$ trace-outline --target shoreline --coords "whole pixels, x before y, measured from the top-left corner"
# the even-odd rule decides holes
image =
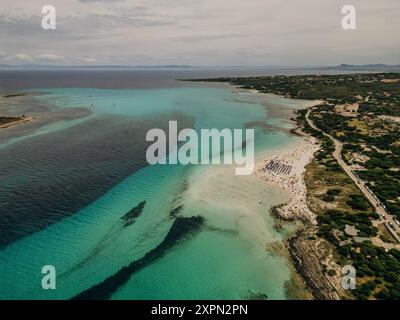
[[[345,295],[341,285],[341,270],[334,260],[333,250],[331,246],[322,239],[317,236],[317,227],[316,214],[309,209],[307,203],[307,188],[304,179],[306,167],[313,159],[315,153],[320,147],[316,139],[296,128],[296,135],[301,134],[304,138],[302,145],[294,147],[290,152],[280,152],[272,158],[264,159],[257,168],[257,176],[267,184],[280,187],[291,195],[291,199],[284,203],[271,207],[271,214],[277,222],[279,227],[289,222],[296,222],[300,223],[296,231],[284,241],[288,261],[293,269],[292,286],[299,287],[303,281],[311,295],[311,299],[324,300],[339,300]],[[294,164],[293,173],[287,175],[263,170],[270,160],[279,161],[286,165]],[[327,267],[336,271],[336,275],[330,276],[325,272]],[[296,275],[302,279],[296,279]]]
[[[287,258],[292,274],[291,283],[287,285],[292,288],[299,288],[303,283],[311,296],[306,298],[321,300],[339,300],[345,296],[341,284],[341,275],[340,268],[334,261],[332,248],[322,239],[317,236],[317,227],[316,214],[311,211],[307,204],[307,189],[304,179],[307,165],[313,161],[315,153],[321,148],[317,139],[303,131],[293,115],[289,120],[295,122],[296,126],[290,130],[290,135],[299,137],[303,139],[300,145],[294,146],[288,150],[283,149],[275,154],[264,156],[260,162],[256,164],[255,174],[267,184],[278,187],[286,191],[291,196],[289,201],[271,207],[270,212],[276,222],[276,227],[281,228],[285,223],[292,222],[300,223],[296,231],[283,242],[284,247],[281,253]],[[322,103],[323,99],[304,104],[299,110],[303,110]],[[328,266],[336,271],[336,275],[332,276],[327,275],[324,269]],[[250,89],[247,92],[261,94],[258,90]],[[273,94],[284,99],[299,100]]]
[[[316,216],[308,207],[306,203],[307,197],[307,192],[304,180],[305,167],[313,160],[314,153],[320,148],[313,137],[305,137],[301,144],[288,152],[280,152],[269,158],[264,159],[256,168],[256,175],[261,179],[267,183],[282,188],[291,195],[291,199],[286,203],[278,205],[271,209],[279,218],[287,221],[300,220],[306,223],[316,224]]]
[[[289,244],[290,239],[296,235],[296,229],[306,221],[313,220],[311,211],[306,215],[303,222],[293,216],[293,226],[288,222],[282,225],[282,229],[277,227],[277,218],[270,214],[271,209],[284,203],[289,203],[288,208],[291,207],[291,188],[284,189],[279,183],[269,184],[260,177],[259,170],[267,159],[293,152],[293,149],[299,149],[298,141],[302,141],[300,147],[308,149],[297,166],[295,178],[304,171],[304,162],[309,162],[318,146],[305,137],[292,139],[289,130],[285,130],[291,140],[288,144],[276,146],[272,149],[260,150],[256,155],[255,170],[251,176],[241,178],[241,187],[248,184],[244,190],[236,188],[237,181],[230,166],[226,166],[201,169],[190,178],[197,182],[190,185],[185,202],[185,206],[195,208],[207,202],[210,207],[218,208],[219,215],[206,216],[208,223],[215,228],[227,228],[221,221],[228,217],[233,217],[237,214],[237,223],[231,227],[238,228],[240,235],[269,254],[278,256],[284,259],[290,276],[285,282],[284,287],[286,299],[303,300],[308,300],[313,298],[312,292],[301,273],[297,271],[290,255]],[[284,120],[291,122],[291,129],[294,129],[293,111],[306,107],[314,103],[299,101],[300,104],[293,103],[288,105],[284,114],[280,114]],[[273,192],[269,191],[258,197],[247,191],[259,185],[262,191],[266,185],[269,190],[278,190]],[[271,228],[281,236],[277,237],[264,231],[265,215],[268,215],[268,229]],[[256,100],[260,103],[260,98],[265,98],[265,94],[260,95]],[[222,183],[228,186],[227,188],[216,187]],[[230,91],[239,91],[229,84]],[[301,195],[305,196],[305,188],[301,190]],[[250,93],[246,90],[240,91],[244,93]],[[281,98],[274,94],[273,98]],[[269,105],[267,100],[263,105]],[[244,202],[243,196],[248,197]],[[264,205],[270,202],[269,206]],[[278,199],[278,195],[283,198]],[[299,203],[298,199],[295,203]],[[241,199],[240,201],[234,199]]]
[[[19,124],[25,123],[30,121],[33,120],[33,117],[25,117],[27,118],[22,118],[18,120],[7,123],[3,125],[0,125],[0,129],[6,129],[15,126]]]

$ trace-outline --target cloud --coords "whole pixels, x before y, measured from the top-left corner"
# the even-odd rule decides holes
[[[57,62],[65,60],[65,58],[61,56],[55,54],[49,53],[43,53],[35,56],[36,61],[37,60],[49,62]]]
[[[54,54],[50,53],[41,53],[33,55],[22,52],[19,52],[14,55],[6,55],[4,51],[3,53],[1,50],[0,54],[0,58],[2,58],[6,61],[11,62],[33,63],[37,63],[41,62],[46,63],[53,62],[51,63],[57,62],[61,62],[65,61],[65,58],[59,55]]]
[[[79,2],[84,3],[99,2],[112,2],[125,1],[123,0],[78,0]]]
[[[244,37],[246,36],[243,34],[227,33],[225,34],[211,34],[193,35],[185,36],[178,38],[181,40],[185,42],[200,42],[217,40],[226,39],[230,39]]]
[[[79,57],[76,59],[83,62],[87,62],[92,63],[96,62],[96,59],[91,57]]]
[[[2,10],[0,14],[0,42],[3,48],[7,48],[7,53],[0,54],[0,61],[13,61],[18,64],[31,59],[35,61],[52,61],[65,64],[88,63],[90,58],[97,63],[124,64],[183,64],[216,65],[236,64],[241,65],[284,65],[358,63],[400,63],[400,41],[388,41],[386,35],[400,33],[400,20],[396,15],[400,10],[400,0],[377,1],[373,0],[353,0],[357,13],[357,30],[348,33],[341,28],[341,1],[333,0],[282,1],[278,0],[136,0],[132,1],[92,0],[53,0],[57,15],[57,30],[45,30],[41,29],[41,13],[42,1],[34,0],[20,4],[14,0],[2,0]],[[28,56],[17,57],[18,52]]]
[[[31,56],[25,53],[18,53],[14,55],[17,60],[20,60],[26,62],[30,62],[34,60]]]

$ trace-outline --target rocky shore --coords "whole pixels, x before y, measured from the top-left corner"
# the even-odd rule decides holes
[[[293,149],[273,156],[263,161],[257,166],[256,173],[261,179],[267,183],[279,186],[290,193],[291,199],[286,203],[271,207],[271,214],[279,221],[301,221],[302,227],[297,230],[296,234],[289,239],[286,245],[289,257],[297,273],[301,276],[314,299],[323,300],[337,300],[342,298],[344,294],[341,284],[341,268],[335,262],[331,245],[326,240],[317,237],[316,214],[311,211],[307,204],[307,190],[304,178],[306,167],[312,160],[319,147],[318,141],[305,133],[298,126],[290,132],[304,140]]]
[[[332,249],[328,243],[322,239],[315,236],[315,227],[311,226],[306,226],[306,228],[299,231],[289,240],[288,245],[289,254],[292,262],[296,270],[302,277],[306,283],[314,298],[318,300],[340,300],[344,293],[341,284],[341,271],[339,266],[334,262]],[[327,270],[333,270],[331,274]]]

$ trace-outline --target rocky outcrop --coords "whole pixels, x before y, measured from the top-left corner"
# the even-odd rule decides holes
[[[344,292],[341,286],[341,271],[339,266],[335,263],[333,258],[332,249],[328,243],[324,240],[315,236],[315,227],[309,226],[305,229],[298,231],[296,235],[289,240],[289,254],[296,271],[302,276],[312,293],[314,298],[320,300],[339,300],[344,296]],[[334,270],[335,275],[328,275],[328,270]]]

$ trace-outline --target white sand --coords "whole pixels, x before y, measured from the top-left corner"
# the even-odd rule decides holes
[[[266,243],[278,241],[279,240],[273,230],[273,221],[268,213],[271,206],[287,201],[289,197],[288,193],[273,186],[268,186],[261,181],[254,173],[248,176],[235,176],[235,165],[211,165],[198,168],[190,177],[190,186],[185,196],[185,207],[189,214],[201,213],[206,218],[207,224],[217,228],[230,229],[238,231],[239,235],[252,243],[264,248]]]
[[[307,193],[304,178],[305,167],[313,158],[314,153],[318,150],[319,147],[315,139],[311,137],[303,138],[302,143],[295,146],[292,150],[279,153],[267,158],[260,163],[257,164],[256,171],[256,175],[269,184],[278,186],[289,192],[291,194],[291,198],[289,202],[277,208],[278,213],[282,218],[290,220],[295,219],[295,218],[305,220],[315,224],[316,222],[315,214],[310,211],[307,205]],[[283,164],[292,166],[290,173],[286,174],[264,169],[271,160]]]

